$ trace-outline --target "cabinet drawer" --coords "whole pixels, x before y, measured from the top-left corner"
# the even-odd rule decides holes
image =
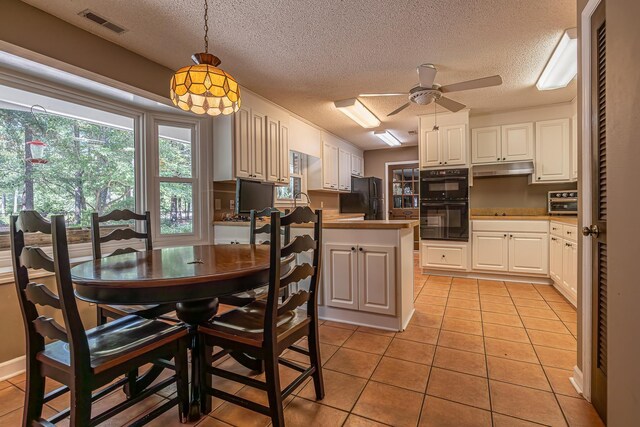
[[[577,226],[564,224],[562,226],[562,232],[563,238],[564,238],[573,242],[577,242]]]
[[[462,270],[467,270],[468,265],[467,258],[467,249],[466,245],[455,246],[435,245],[423,243],[421,246],[421,266],[427,268],[449,269]]]
[[[563,224],[555,222],[551,221],[553,222],[550,222],[549,231],[551,235],[558,237],[564,237],[563,230]]]
[[[488,220],[472,220],[472,228],[474,232],[478,231],[495,232],[505,232],[509,233],[518,232],[531,232],[535,233],[539,232],[546,233],[548,232],[548,222],[545,220],[497,220],[492,219]]]

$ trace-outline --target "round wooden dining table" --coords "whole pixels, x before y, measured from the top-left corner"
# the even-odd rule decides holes
[[[175,247],[128,253],[86,262],[74,266],[71,271],[78,298],[90,302],[102,304],[129,305],[175,303],[178,318],[191,326],[192,333],[191,419],[197,419],[200,415],[200,362],[203,356],[196,332],[197,325],[210,319],[217,313],[219,297],[252,289],[268,283],[269,269],[269,245],[228,244]]]

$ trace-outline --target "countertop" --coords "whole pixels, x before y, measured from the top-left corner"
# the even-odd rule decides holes
[[[341,219],[333,219],[323,221],[323,229],[397,229],[412,228],[419,225],[419,220],[381,220]],[[248,227],[250,222],[248,222],[215,221],[213,225],[220,226],[241,226]],[[311,228],[311,224],[300,224],[298,225],[292,225],[293,228]]]
[[[534,221],[538,220],[545,221],[549,221],[549,220],[566,224],[577,225],[578,221],[577,216],[568,215],[564,216],[538,215],[509,215],[505,216],[485,215],[471,215],[471,220],[523,220]]]

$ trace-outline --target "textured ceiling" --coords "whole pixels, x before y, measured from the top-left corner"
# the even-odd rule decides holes
[[[576,26],[576,0],[285,0],[210,0],[210,51],[222,59],[222,68],[231,73],[242,85],[367,150],[384,146],[378,139],[335,110],[331,101],[357,96],[361,92],[405,91],[417,83],[416,64],[433,62],[439,71],[435,82],[443,85],[495,74],[503,75],[503,86],[450,94],[451,98],[469,106],[473,114],[569,101],[576,96],[575,80],[565,89],[541,92],[535,88],[535,83],[564,29]],[[173,69],[189,64],[191,53],[203,51],[203,0],[23,0],[28,3],[71,23]],[[362,99],[365,103],[402,142],[415,145],[417,137],[408,135],[408,131],[417,129],[416,115],[432,112],[434,108],[414,105],[392,118],[385,115],[405,102],[403,97]],[[76,15],[86,7],[127,29],[126,33],[118,35]]]

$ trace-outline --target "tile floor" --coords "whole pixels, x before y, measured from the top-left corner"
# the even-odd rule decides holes
[[[576,362],[576,311],[552,286],[422,275],[417,269],[414,277],[416,313],[405,332],[396,333],[326,321],[320,327],[326,396],[323,401],[316,403],[312,384],[304,385],[285,401],[286,426],[497,426],[602,426],[601,422],[591,405],[577,394],[568,379]],[[213,412],[196,424],[200,427],[219,426],[267,426],[269,418],[215,399]],[[0,383],[0,426],[16,426],[20,423],[24,392],[24,375]],[[112,426],[125,425],[161,403],[174,390],[168,390],[128,410],[106,425]],[[228,391],[266,404],[266,394],[223,380],[217,386]],[[165,427],[180,426],[175,412],[169,411],[150,425]],[[117,391],[93,405],[98,412],[122,398],[122,391]],[[284,367],[281,372],[283,387],[295,377],[294,372]],[[243,369],[227,358],[219,362],[242,373]],[[53,408],[63,408],[67,404],[64,397],[50,403]],[[298,353],[285,353],[285,357],[306,362]],[[46,416],[54,411],[47,406]]]

